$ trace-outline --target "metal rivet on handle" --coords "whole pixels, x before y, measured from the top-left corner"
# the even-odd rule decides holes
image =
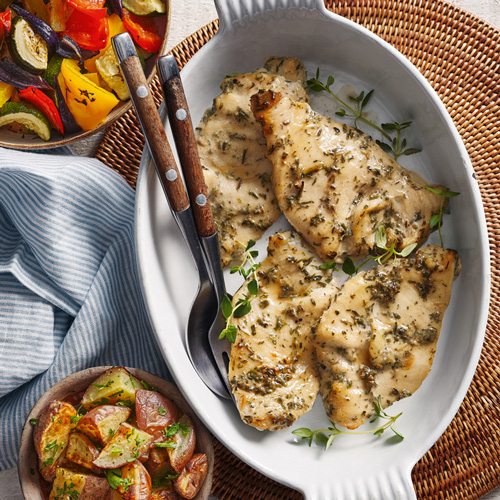
[[[166,177],[168,181],[175,181],[177,178],[177,174],[176,170],[172,169],[171,169],[166,172]]]
[[[207,199],[205,195],[204,194],[201,194],[197,195],[195,200],[197,205],[202,206],[203,206],[207,203]]]
[[[176,111],[176,118],[180,121],[184,121],[187,117],[187,112],[185,109],[181,108]]]
[[[145,98],[148,94],[148,91],[146,87],[142,85],[138,87],[136,91],[137,96],[141,98]]]

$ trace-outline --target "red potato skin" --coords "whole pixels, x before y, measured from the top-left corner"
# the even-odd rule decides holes
[[[108,482],[106,478],[96,477],[95,476],[90,480],[91,484],[88,488],[87,485],[78,498],[78,500],[106,500],[109,496],[111,489]]]
[[[170,464],[169,456],[167,450],[164,448],[159,448],[151,447],[148,458],[144,463],[144,464],[150,475],[154,479],[160,479],[168,473],[173,473],[174,471]]]
[[[86,414],[81,417],[76,427],[76,430],[85,434],[102,445],[105,445],[109,440],[111,436],[102,436],[99,427],[99,423],[109,418],[119,418],[120,422],[116,426],[117,429],[121,423],[126,421],[130,415],[131,409],[123,406],[103,405],[91,410]]]
[[[200,489],[208,473],[208,460],[205,454],[198,453],[194,455],[175,481],[174,484],[174,488],[177,493],[184,498],[189,500],[194,498]]]
[[[140,461],[137,460],[126,465],[121,468],[122,475],[122,479],[129,478],[133,481],[126,490],[119,488],[118,489],[124,500],[150,500],[152,489],[152,481],[148,472],[144,466]]]
[[[186,436],[181,431],[176,434],[173,439],[177,446],[174,448],[166,448],[169,456],[171,467],[177,472],[181,472],[192,458],[196,444],[196,436],[193,424],[190,418],[186,413],[178,420],[181,424],[186,426],[191,430]]]
[[[153,442],[163,441],[163,430],[179,419],[182,413],[174,403],[155,391],[143,390],[136,390],[135,407],[137,418],[137,424],[138,428],[153,435]]]
[[[64,452],[68,442],[70,432],[75,425],[71,422],[71,417],[75,417],[77,413],[76,409],[68,403],[60,401],[52,401],[47,408],[39,417],[34,429],[34,444],[36,452],[39,458],[40,468],[40,472],[45,480],[50,482],[54,480],[56,467],[60,459],[64,457]],[[55,440],[58,442],[59,446],[55,453],[51,450],[47,450],[44,448]],[[54,459],[51,464],[43,465],[48,458]]]
[[[106,500],[109,498],[111,489],[106,478],[98,477],[88,473],[77,472],[71,469],[65,468],[58,468],[58,469],[49,499],[50,500],[58,500],[63,497],[68,499],[77,496],[78,500]],[[59,490],[65,488],[67,484],[69,491],[73,491],[74,496],[67,494],[61,494]]]

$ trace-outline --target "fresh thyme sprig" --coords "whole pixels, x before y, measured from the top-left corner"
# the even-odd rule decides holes
[[[375,235],[375,246],[384,252],[377,256],[372,255],[358,265],[356,266],[351,257],[347,257],[343,263],[342,270],[345,274],[352,275],[357,273],[360,268],[373,259],[379,264],[383,264],[392,257],[407,257],[417,246],[417,242],[404,247],[399,253],[395,248],[395,243],[393,242],[389,248],[387,245],[387,236],[385,227],[383,225],[379,225],[376,230]],[[326,262],[319,267],[323,269],[332,269],[337,270],[336,264],[332,262]]]
[[[363,431],[350,431],[339,429],[335,423],[330,420],[331,426],[326,429],[312,430],[308,428],[303,428],[295,429],[292,433],[307,441],[310,447],[315,439],[320,444],[324,446],[325,452],[332,445],[335,438],[340,434],[351,435],[361,435],[366,434],[381,435],[389,428],[399,440],[403,440],[404,436],[396,430],[395,425],[396,421],[402,414],[401,412],[395,416],[389,415],[382,409],[380,395],[375,403],[374,401],[374,415],[370,422],[371,424],[380,418],[387,421],[376,429]]]
[[[335,83],[335,78],[331,75],[328,76],[326,83],[321,82],[319,78],[319,68],[317,68],[316,77],[307,80],[307,88],[317,92],[325,91],[335,98],[342,107],[335,114],[341,117],[354,118],[354,125],[357,129],[359,120],[378,131],[389,143],[389,144],[379,140],[375,142],[385,151],[393,155],[396,161],[402,155],[408,156],[422,151],[417,148],[406,148],[407,144],[406,139],[401,139],[401,132],[410,126],[412,122],[397,123],[399,122],[385,123],[380,126],[368,119],[364,114],[365,108],[373,95],[374,91],[373,89],[366,93],[363,91],[356,96],[348,96],[353,104],[351,106],[331,90],[331,86]],[[395,137],[391,136],[395,133]]]
[[[238,242],[244,249],[244,255],[242,263],[238,266],[231,267],[230,274],[240,274],[245,280],[252,276],[253,278],[248,282],[247,286],[248,294],[244,294],[242,298],[239,298],[234,307],[231,300],[226,293],[221,302],[221,306],[222,312],[226,321],[226,326],[219,335],[219,339],[227,338],[232,343],[236,341],[237,327],[230,322],[234,318],[239,318],[247,314],[251,309],[251,301],[258,294],[259,288],[257,269],[261,264],[256,263],[255,259],[258,255],[258,251],[252,249],[255,245],[255,240],[250,240],[246,246],[242,243]]]
[[[401,139],[401,132],[406,129],[409,128],[412,122],[407,122],[401,123],[396,122],[390,123],[384,123],[380,126],[387,132],[395,132],[396,136],[392,138],[388,137],[391,142],[390,145],[380,140],[376,140],[376,143],[386,152],[393,155],[396,161],[401,156],[408,156],[420,152],[422,149],[414,148],[406,148],[407,142],[406,138]]]
[[[448,214],[451,212],[446,208],[444,206],[444,202],[446,198],[454,197],[459,195],[459,192],[451,192],[448,188],[444,187],[439,190],[431,187],[425,186],[425,188],[432,192],[441,196],[441,203],[440,208],[438,213],[431,216],[430,223],[430,228],[432,229],[438,226],[438,232],[440,239],[441,246],[444,247],[443,239],[441,230],[442,224],[442,219],[444,214]]]

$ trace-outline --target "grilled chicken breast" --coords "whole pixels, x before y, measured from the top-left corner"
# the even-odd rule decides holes
[[[428,183],[414,173],[404,169],[377,145],[371,137],[354,128],[334,121],[312,110],[308,104],[278,93],[271,89],[252,96],[252,111],[262,125],[267,142],[267,157],[273,161],[272,185],[280,207],[290,223],[316,250],[324,260],[344,261],[346,257],[362,258],[375,249],[375,231],[382,224],[386,230],[389,248],[394,242],[396,250],[401,250],[408,245],[425,241],[430,233],[430,217],[440,210],[441,196],[425,188]]]
[[[426,246],[418,251],[415,258],[398,260],[358,274],[346,281],[322,317],[313,337],[318,360],[322,399],[329,418],[339,425],[353,429],[364,423],[373,413],[374,403],[380,395],[382,407],[386,407],[399,399],[415,392],[430,371],[436,348],[444,313],[449,303],[453,280],[459,271],[460,265],[457,253],[438,246]]]
[[[257,240],[267,228],[273,224],[281,213],[271,187],[272,163],[266,157],[266,142],[260,126],[253,116],[250,106],[250,97],[260,89],[269,88],[289,96],[298,101],[307,101],[308,97],[304,89],[306,74],[303,64],[296,58],[282,58],[267,58],[264,67],[252,73],[229,76],[224,79],[221,85],[222,92],[214,101],[212,108],[206,112],[196,130],[199,152],[220,241],[222,264],[227,265],[241,254],[242,248],[237,242],[247,243],[250,239]]]
[[[311,408],[317,395],[319,386],[313,345],[310,338],[311,329],[317,322],[338,288],[329,271],[320,269],[321,262],[295,232],[284,232],[272,236],[269,241],[267,257],[258,268],[259,294],[253,299],[251,311],[240,318],[236,318],[231,321],[237,328],[237,338],[232,347],[229,368],[229,377],[236,403],[243,421],[260,430],[275,430],[287,427]],[[248,292],[246,284],[233,296],[233,305]]]

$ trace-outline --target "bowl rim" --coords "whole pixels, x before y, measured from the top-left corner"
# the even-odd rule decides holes
[[[54,141],[38,141],[23,143],[4,142],[0,137],[0,147],[30,151],[39,150],[49,150],[64,146],[68,146],[80,140],[87,139],[95,134],[102,133],[132,108],[132,102],[129,98],[127,101],[122,101],[119,105],[123,106],[117,111],[116,106],[108,115],[104,121],[92,130],[82,131],[75,135],[67,138],[63,137]],[[165,0],[166,12],[161,16],[166,16],[165,33],[158,54],[151,56],[157,58],[166,54],[171,21],[172,16],[171,9],[171,0]],[[157,71],[156,61],[146,79],[149,85],[152,83]],[[34,139],[32,135],[27,136],[29,140]],[[21,134],[17,134],[20,138],[25,137]]]
[[[34,427],[29,420],[38,417],[47,406],[56,399],[55,395],[62,390],[67,390],[68,385],[75,379],[76,387],[86,388],[94,380],[108,369],[121,366],[132,374],[152,387],[157,388],[159,393],[171,400],[192,419],[196,430],[197,444],[201,442],[202,447],[208,458],[208,474],[202,487],[194,500],[207,500],[211,490],[214,466],[214,451],[211,433],[198,417],[175,384],[142,369],[117,365],[105,365],[91,367],[72,373],[58,382],[44,393],[37,401],[27,416],[23,426],[18,451],[18,461],[17,466],[19,481],[23,495],[26,500],[47,500],[40,492],[40,484],[41,478],[37,467],[32,467],[39,462],[34,448],[33,435]]]

